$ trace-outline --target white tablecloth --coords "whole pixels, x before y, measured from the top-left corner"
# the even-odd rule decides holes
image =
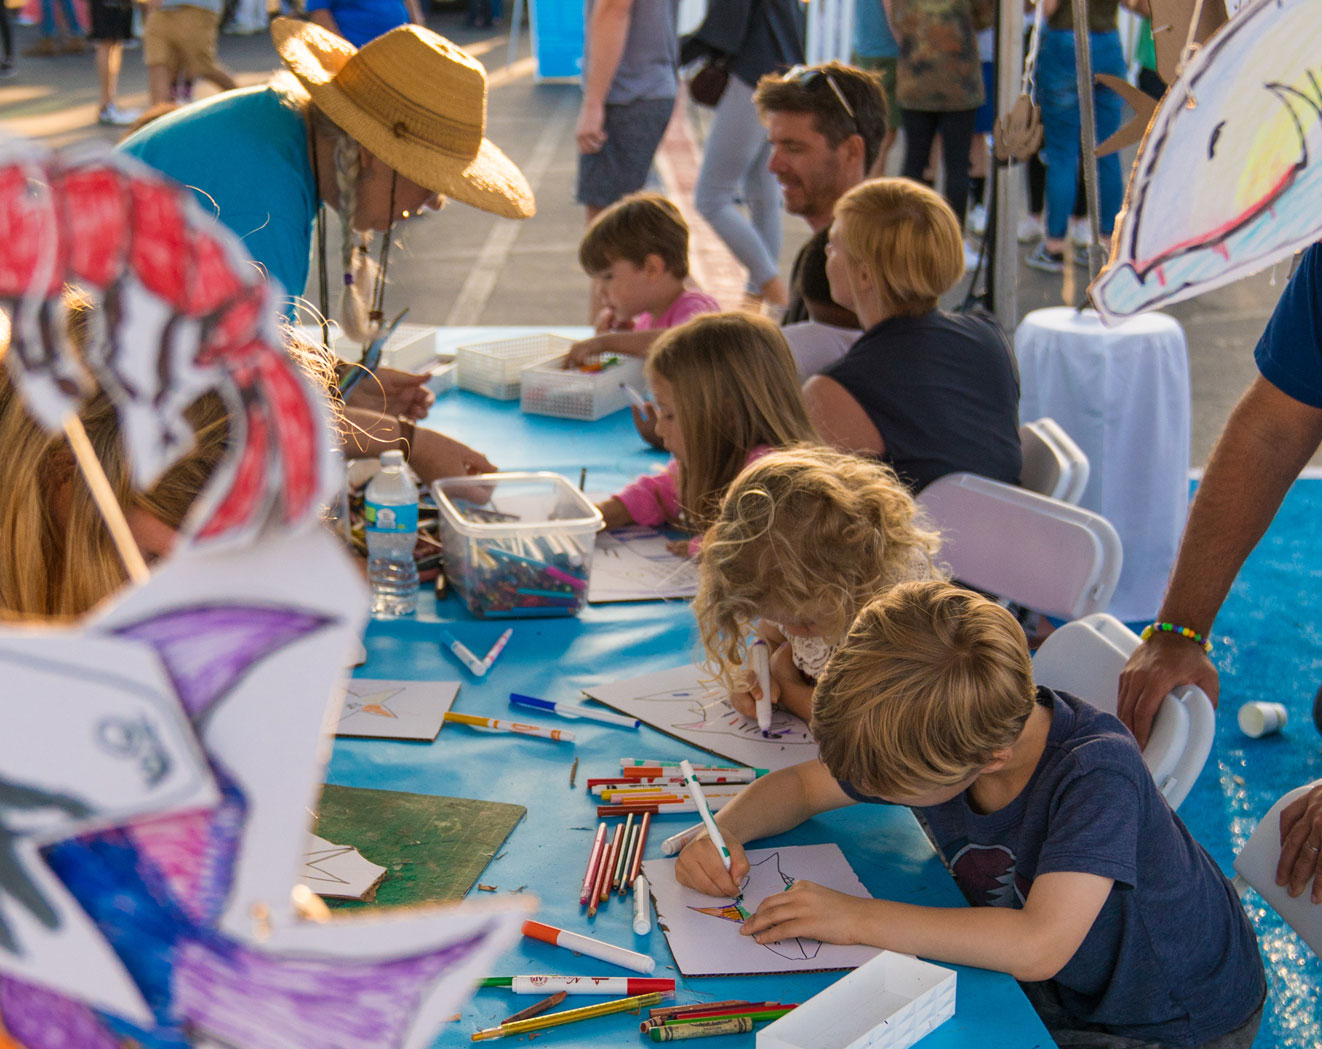
[[[1061,307],[1030,312],[1016,331],[1015,342],[1021,375],[1021,420],[1052,416],[1088,455],[1092,473],[1080,504],[1105,516],[1117,528],[1124,545],[1124,566],[1109,611],[1125,621],[1154,618],[1176,553],[1187,510],[1191,420],[1190,382],[1184,333],[1174,318],[1158,313],[1145,314],[1112,329],[1104,326],[1095,312]]]

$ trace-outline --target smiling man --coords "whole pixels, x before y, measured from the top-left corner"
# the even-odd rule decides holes
[[[886,101],[878,76],[834,61],[816,66],[797,66],[787,72],[762,77],[753,96],[772,147],[768,166],[781,186],[786,212],[802,216],[814,232],[829,227],[835,202],[849,189],[863,180],[874,161],[887,130]],[[790,274],[790,300],[782,322],[787,324],[808,320],[797,279],[804,255],[800,251]]]

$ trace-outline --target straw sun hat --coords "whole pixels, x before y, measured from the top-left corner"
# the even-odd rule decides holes
[[[310,94],[312,102],[349,135],[394,170],[426,189],[505,217],[526,218],[536,213],[532,191],[518,168],[484,136],[486,117],[486,77],[483,67],[467,53],[432,31],[416,25],[400,26],[357,49],[344,40],[314,24],[284,17],[271,21],[271,35],[284,64]]]

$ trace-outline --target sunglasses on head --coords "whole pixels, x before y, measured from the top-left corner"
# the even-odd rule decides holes
[[[826,82],[843,109],[858,130],[858,120],[853,108],[831,73],[823,68],[796,64],[782,75],[782,81],[801,85],[808,90],[815,81],[822,80]]]

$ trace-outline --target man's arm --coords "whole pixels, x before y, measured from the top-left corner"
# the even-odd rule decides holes
[[[841,451],[878,456],[885,454],[885,440],[863,407],[845,387],[835,380],[823,375],[814,375],[808,379],[803,388],[804,401],[809,419],[825,443]]]
[[[631,19],[633,0],[598,0],[586,30],[588,65],[583,77],[583,99],[576,131],[576,136],[580,152],[586,154],[599,152],[605,143],[604,123],[606,98],[624,52]]]
[[[1269,525],[1293,481],[1322,441],[1322,410],[1300,403],[1259,375],[1241,397],[1215,447],[1193,503],[1159,619],[1188,627],[1206,636],[1236,574]],[[1193,682],[1217,702],[1218,674],[1199,645],[1173,634],[1158,633],[1137,649],[1121,674],[1118,711],[1141,745],[1146,744],[1154,716],[1164,696],[1175,687]]]

